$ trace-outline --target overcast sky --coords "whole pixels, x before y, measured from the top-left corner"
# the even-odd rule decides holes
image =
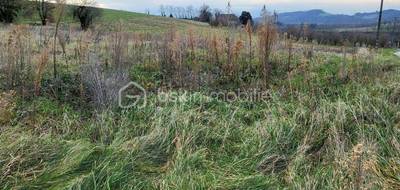
[[[270,11],[276,10],[279,12],[283,12],[304,10],[317,9],[322,9],[328,12],[333,13],[353,14],[359,12],[366,12],[377,11],[381,0],[231,0],[232,9],[237,13],[243,10],[251,11],[254,14],[258,14],[263,4],[266,4]],[[224,0],[97,0],[98,6],[115,9],[125,10],[139,12],[145,12],[146,9],[150,10],[151,14],[158,14],[159,7],[161,4],[166,5],[180,6],[185,7],[191,5],[198,7],[204,4],[210,5],[213,8],[218,8],[225,11],[228,1]],[[385,0],[385,9],[400,9],[400,0]]]

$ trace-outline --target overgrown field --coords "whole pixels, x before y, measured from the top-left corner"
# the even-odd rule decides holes
[[[166,28],[162,24],[163,32],[157,33],[142,31],[133,33],[128,24],[121,22],[111,26],[97,25],[94,30],[83,32],[72,26],[64,25],[55,39],[53,27],[3,26],[0,31],[0,173],[0,189],[384,189],[400,189],[400,61],[389,48],[377,50],[357,47],[328,47],[303,40],[295,40],[276,31],[273,25],[268,24],[257,29],[207,29],[197,30],[195,26],[183,28],[178,25]],[[136,81],[148,91],[147,105],[141,108],[120,109],[117,102],[118,90],[130,81]],[[210,95],[214,92],[226,93],[238,90],[249,92],[256,90],[267,94],[266,99],[238,99],[232,101]],[[161,88],[164,94],[177,96],[180,101],[160,101],[158,94]]]

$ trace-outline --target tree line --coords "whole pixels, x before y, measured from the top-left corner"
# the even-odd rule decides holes
[[[318,26],[314,24],[310,25],[306,24],[296,25],[288,25],[280,27],[281,33],[285,33],[293,39],[298,40],[302,39],[308,42],[315,42],[321,44],[340,46],[344,45],[349,46],[368,46],[372,47],[378,45],[378,47],[400,47],[400,24],[395,20],[391,22],[384,23],[380,37],[378,41],[376,41],[376,32],[372,30],[368,31],[358,30],[346,30],[342,31],[338,30],[334,30],[333,27]]]
[[[227,26],[231,24],[236,25],[243,24],[241,25],[246,26],[248,22],[254,23],[251,13],[247,11],[242,11],[242,13],[239,17],[229,11],[225,11],[225,12],[220,9],[212,9],[209,5],[204,4],[198,8],[196,8],[191,5],[186,7],[182,7],[166,5],[161,5],[159,10],[161,16],[182,19],[187,19],[202,22],[208,23],[213,26]],[[229,4],[227,9],[230,9],[230,4]]]
[[[159,12],[160,10],[160,15],[166,17],[172,17],[182,19],[193,19],[196,15],[197,10],[191,5],[186,7],[173,6],[169,5],[160,5]]]

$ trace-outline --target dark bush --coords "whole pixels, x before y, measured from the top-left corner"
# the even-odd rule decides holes
[[[18,13],[22,8],[23,0],[0,0],[0,22],[11,23],[14,21],[18,14]]]
[[[79,20],[82,30],[88,30],[90,26],[96,18],[100,17],[101,16],[101,12],[100,9],[94,7],[86,6],[79,6],[75,8],[73,12],[73,15],[75,19]]]
[[[245,11],[244,10],[239,18],[241,24],[243,25],[247,25],[248,21],[249,22],[252,24],[253,24],[253,20],[250,12]]]

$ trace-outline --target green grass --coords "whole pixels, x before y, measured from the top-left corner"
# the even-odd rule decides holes
[[[281,81],[281,86],[290,83],[296,94],[286,95],[273,88],[270,100],[266,102],[239,101],[232,104],[216,100],[200,101],[208,95],[206,91],[189,93],[192,102],[158,103],[156,96],[150,96],[148,106],[143,109],[105,111],[90,117],[83,117],[79,110],[74,110],[67,104],[52,100],[39,98],[32,101],[18,101],[17,115],[12,124],[0,127],[0,170],[0,187],[6,189],[190,189],[356,189],[355,182],[360,174],[363,180],[362,187],[377,188],[394,188],[400,185],[399,146],[400,139],[399,122],[399,67],[383,70],[388,64],[400,65],[399,60],[389,55],[392,50],[384,50],[370,66],[364,60],[344,66],[349,72],[356,68],[360,71],[349,74],[353,79],[347,82],[341,82],[338,73],[341,59],[331,55],[325,63],[312,62],[306,80],[294,77],[291,81]],[[259,166],[274,155],[284,156],[287,160],[284,170],[275,173],[261,170]],[[154,71],[141,68],[134,74],[148,76]],[[361,158],[357,157],[357,147],[361,147]],[[149,76],[148,80],[157,80]]]
[[[154,32],[165,31],[173,27],[177,29],[187,29],[191,27],[198,29],[203,28],[209,28],[209,24],[187,20],[170,18],[166,17],[155,16],[139,13],[107,9],[103,9],[103,17],[100,22],[103,23],[114,23],[120,21],[124,22],[124,27],[129,31],[150,32]]]
[[[168,30],[172,27],[179,30],[187,29],[191,27],[198,30],[209,28],[209,25],[206,23],[197,22],[188,20],[178,19],[149,15],[145,14],[126,11],[109,9],[101,9],[102,13],[101,17],[96,19],[95,22],[97,24],[101,24],[105,25],[114,24],[121,22],[124,28],[124,31],[137,32],[163,32]],[[34,23],[39,24],[40,22],[39,18],[36,12],[34,10],[32,15],[27,15],[18,17],[17,23],[24,24],[32,24]],[[74,20],[72,16],[71,6],[67,6],[67,11],[64,17],[63,22],[71,24],[76,23],[78,22]]]

